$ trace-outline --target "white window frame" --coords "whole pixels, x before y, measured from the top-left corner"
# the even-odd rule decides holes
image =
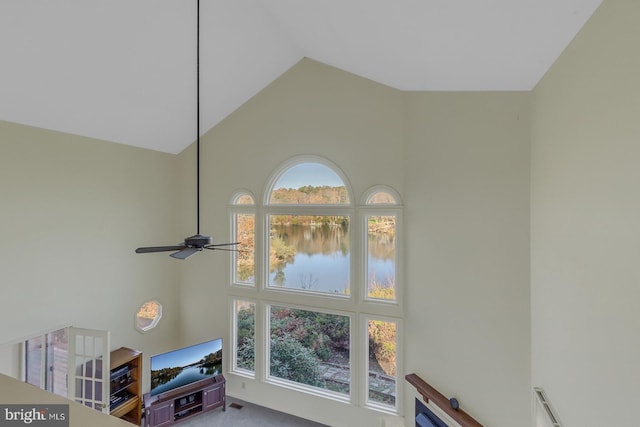
[[[255,215],[255,286],[238,283],[235,277],[235,259],[230,264],[232,274],[229,289],[230,307],[233,314],[230,319],[232,340],[237,336],[235,314],[235,299],[255,302],[255,371],[252,378],[237,369],[235,358],[237,351],[235,342],[230,350],[232,373],[242,377],[290,389],[389,414],[403,415],[402,385],[398,378],[402,370],[402,327],[403,307],[402,248],[403,241],[402,217],[403,207],[399,194],[393,189],[385,185],[376,185],[364,191],[357,200],[346,176],[333,162],[317,155],[303,155],[290,158],[278,166],[270,176],[256,205],[235,205],[238,195],[254,193],[240,188],[230,200],[229,212],[231,239],[236,235],[234,220],[237,213],[250,213]],[[350,259],[349,285],[350,291],[347,295],[318,292],[311,290],[268,286],[269,274],[269,219],[271,215],[338,215],[349,217]],[[270,376],[270,306],[279,306],[348,316],[350,320],[350,396]],[[271,193],[281,175],[295,165],[307,162],[324,164],[341,178],[346,188],[349,204],[269,204]],[[368,273],[367,226],[365,219],[372,215],[392,215],[396,216],[395,300],[369,298],[367,290]],[[368,363],[368,319],[394,321],[397,327],[396,382],[396,403],[394,407],[369,400]],[[368,203],[369,196],[381,191],[388,193],[395,199],[395,203]]]
[[[240,296],[230,298],[230,306],[232,333],[230,338],[231,345],[230,349],[231,353],[230,357],[231,363],[231,371],[246,378],[255,379],[258,368],[256,355],[258,348],[257,340],[258,334],[258,301],[249,298],[239,297]],[[238,346],[237,337],[237,301],[243,301],[254,305],[254,372],[244,368],[238,367],[237,362],[237,350]]]
[[[361,206],[373,206],[377,207],[386,206],[401,206],[402,204],[400,196],[394,189],[388,186],[384,185],[376,185],[364,191],[361,201]],[[395,201],[392,203],[374,203],[369,200],[374,195],[381,192],[389,194]]]
[[[338,311],[278,302],[271,302],[265,305],[264,330],[264,336],[268,338],[266,341],[265,356],[263,367],[265,383],[273,384],[297,391],[328,398],[334,400],[348,403],[353,402],[354,394],[354,373],[352,368],[354,357],[353,347],[354,314],[352,313]],[[349,393],[345,394],[325,389],[304,384],[270,375],[271,351],[270,341],[271,331],[271,324],[270,320],[271,314],[271,306],[283,307],[292,309],[309,311],[342,316],[349,318],[349,335],[350,349],[349,353],[350,373]]]
[[[361,207],[359,211],[360,217],[362,242],[361,245],[362,249],[361,272],[362,282],[363,286],[362,293],[363,300],[368,302],[395,305],[399,306],[402,299],[402,292],[401,261],[401,246],[399,243],[399,238],[402,234],[402,221],[401,217],[402,209],[396,206],[390,207],[368,207]],[[395,300],[389,300],[370,297],[368,293],[369,270],[368,249],[368,218],[371,216],[395,216],[396,221],[395,234],[395,257],[394,261],[395,265],[394,277],[395,283]]]
[[[23,381],[27,382],[28,378],[29,364],[27,348],[29,341],[40,338],[42,344],[40,350],[39,371],[39,385],[29,383],[46,391],[55,392],[55,390],[51,390],[47,382],[48,378],[47,372],[51,372],[52,367],[57,374],[61,374],[60,369],[56,370],[54,365],[56,361],[50,361],[47,356],[48,349],[49,345],[48,336],[64,330],[68,342],[69,338],[69,333],[70,325],[63,325],[50,330],[47,330],[26,338],[20,343],[20,358],[21,362],[20,367],[20,374]],[[67,366],[64,367],[64,374],[66,378],[68,368],[68,354],[67,357]],[[68,381],[65,377],[67,388],[62,396],[67,397]]]
[[[231,199],[229,208],[230,228],[231,232],[230,237],[230,241],[234,241],[237,237],[237,226],[236,215],[254,215],[254,240],[255,244],[254,249],[254,283],[246,281],[239,280],[237,272],[237,253],[233,252],[230,258],[231,283],[233,286],[248,287],[252,288],[256,286],[259,281],[259,264],[258,255],[260,252],[258,246],[258,225],[259,221],[258,216],[257,207],[255,203],[256,197],[248,190],[243,189],[235,192]],[[243,196],[249,196],[253,200],[253,204],[237,204],[238,199]],[[237,248],[242,250],[241,245]]]
[[[141,303],[138,309],[134,315],[134,325],[135,329],[141,333],[147,333],[153,330],[158,324],[162,317],[162,313],[163,307],[156,297]],[[138,319],[138,315],[143,306],[149,303],[155,303],[157,306],[157,313],[156,317],[152,320],[150,324],[144,327],[139,325]]]
[[[400,379],[400,373],[403,372],[402,359],[402,354],[399,350],[403,348],[402,338],[403,334],[402,327],[402,319],[393,317],[383,316],[368,314],[362,314],[360,323],[362,328],[364,356],[364,361],[361,374],[364,381],[363,406],[383,412],[391,414],[399,414],[402,400],[402,393],[404,388]],[[369,398],[369,385],[370,381],[369,372],[369,362],[370,358],[369,349],[369,340],[368,325],[369,321],[377,321],[392,322],[396,324],[396,362],[395,391],[396,395],[395,402],[393,406],[374,401]]]
[[[306,216],[340,216],[349,218],[349,246],[353,249],[354,239],[354,219],[355,217],[353,209],[344,208],[326,207],[322,205],[305,205],[294,210],[293,211],[291,205],[283,205],[285,206],[267,207],[264,208],[262,216],[263,221],[262,226],[262,240],[265,247],[264,252],[269,252],[269,220],[271,216],[285,215]],[[309,294],[321,297],[336,299],[351,299],[353,296],[354,280],[353,269],[353,253],[350,253],[350,259],[348,276],[349,280],[349,293],[347,294],[324,292],[294,288],[288,288],[273,286],[269,285],[269,263],[265,260],[262,267],[263,269],[262,274],[264,278],[262,284],[262,288],[271,292],[278,293]]]
[[[348,203],[336,204],[305,205],[303,206],[326,207],[330,206],[345,207],[353,207],[355,204],[351,185],[346,175],[338,166],[328,159],[315,155],[300,155],[291,158],[280,164],[271,175],[267,183],[262,203],[262,206],[267,207],[279,206],[288,207],[297,207],[302,205],[286,204],[270,204],[270,197],[274,187],[283,174],[293,167],[305,163],[314,163],[323,165],[335,173],[341,179],[345,186],[349,200]]]
[[[370,188],[363,194],[359,210],[362,240],[361,244],[362,252],[361,269],[360,273],[362,278],[362,297],[365,302],[369,302],[375,304],[387,304],[396,306],[401,310],[401,301],[403,300],[402,283],[402,253],[401,236],[403,235],[402,226],[402,215],[403,209],[400,197],[398,193],[390,187],[383,185],[377,185]],[[395,300],[388,300],[369,297],[368,292],[369,269],[368,254],[368,216],[395,216],[396,220],[395,239],[395,270],[394,274],[395,284]],[[369,198],[373,195],[382,192],[389,194],[395,201],[395,203],[370,203]]]

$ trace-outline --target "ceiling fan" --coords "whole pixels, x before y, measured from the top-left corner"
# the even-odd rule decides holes
[[[197,232],[195,235],[185,238],[182,244],[168,246],[140,247],[135,250],[136,253],[173,252],[170,256],[177,259],[185,259],[192,255],[205,249],[214,250],[239,251],[233,248],[227,248],[239,243],[231,243],[213,244],[212,237],[200,234],[200,66],[199,62],[200,56],[200,1],[197,0],[197,65],[197,115],[197,138],[196,142],[197,146],[197,175],[196,179],[197,183]]]

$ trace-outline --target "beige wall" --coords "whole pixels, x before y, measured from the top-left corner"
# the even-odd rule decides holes
[[[374,184],[388,184],[400,192],[406,204],[406,237],[405,360],[407,373],[415,371],[448,394],[459,396],[464,408],[488,426],[509,427],[526,424],[530,418],[528,225],[529,96],[525,93],[453,94],[411,94],[397,91],[310,60],[303,60],[206,135],[204,142],[204,229],[220,239],[228,238],[228,222],[225,208],[234,190],[246,188],[262,199],[266,181],[281,162],[296,154],[317,154],[331,159],[346,173],[357,197]],[[212,334],[228,337],[227,257],[210,256],[196,259],[182,272],[183,337],[193,342]],[[381,424],[381,414],[229,376],[229,392],[240,397],[337,426]],[[406,410],[412,415],[412,389],[401,383],[408,396]],[[405,425],[414,425],[410,415]]]
[[[638,266],[640,234],[640,192],[640,56],[638,52],[640,3],[635,0],[606,0],[534,91],[532,125],[532,346],[533,385],[543,387],[565,426],[637,426],[637,404],[640,400],[640,314],[640,292]]]
[[[30,335],[66,325],[111,331],[112,349],[123,345],[154,351],[167,348],[176,334],[179,296],[175,288],[179,270],[167,259],[135,254],[134,249],[139,246],[170,243],[179,240],[173,230],[175,219],[176,157],[169,155],[0,121],[0,326],[0,344],[10,343]],[[156,332],[143,335],[134,330],[133,319],[137,309],[147,298],[158,298],[165,306],[164,316]],[[13,345],[0,346],[0,371],[15,375],[19,370]]]
[[[406,344],[405,351],[407,372],[416,372],[448,397],[457,396],[463,408],[486,426],[527,426],[530,408],[529,393],[530,345],[529,326],[529,190],[529,93],[414,93],[409,95],[408,143],[405,156],[407,247],[406,254],[407,276]],[[410,411],[411,402],[407,402],[406,413]]]

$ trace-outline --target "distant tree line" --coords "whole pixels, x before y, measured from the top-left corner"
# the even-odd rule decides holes
[[[327,186],[311,186],[307,185],[296,189],[292,188],[284,188],[273,190],[271,196],[270,203],[277,204],[344,204],[349,202],[346,187],[342,186],[337,187]]]

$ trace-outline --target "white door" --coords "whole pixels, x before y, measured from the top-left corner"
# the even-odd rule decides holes
[[[109,335],[108,331],[93,330],[70,327],[68,339],[68,398],[82,404],[105,413],[109,413],[110,405],[109,398],[110,382]]]

